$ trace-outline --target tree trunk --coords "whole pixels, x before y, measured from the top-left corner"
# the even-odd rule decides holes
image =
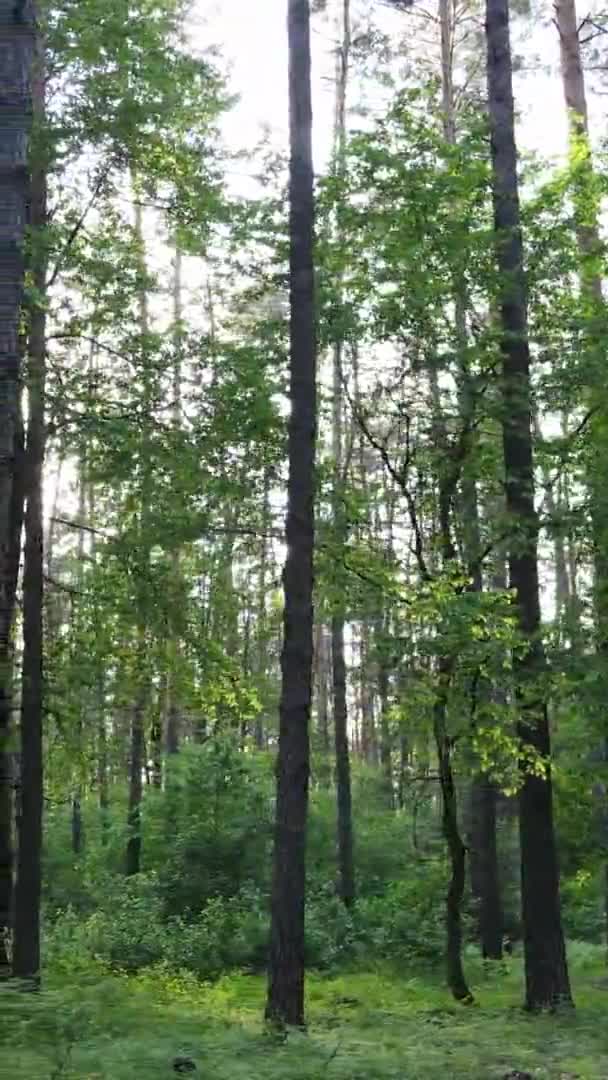
[[[259,585],[257,604],[256,635],[256,672],[259,678],[262,695],[262,703],[264,706],[264,695],[268,666],[267,651],[268,647],[267,600],[269,549],[268,531],[270,527],[270,477],[267,469],[263,478],[262,531],[260,556]],[[254,740],[257,750],[264,750],[268,738],[264,726],[264,708],[256,718],[254,729]]]
[[[331,625],[333,710],[336,762],[337,829],[339,868],[339,894],[346,907],[352,906],[355,899],[355,879],[353,845],[352,805],[344,640],[344,609],[342,596],[335,599]],[[337,550],[342,550],[346,541],[347,527],[344,514],[343,497],[344,482],[343,469],[342,409],[343,405],[342,378],[343,340],[339,328],[333,346],[332,442],[333,446],[333,523]],[[346,129],[345,113],[350,53],[350,0],[342,0],[340,16],[341,43],[337,56],[336,89],[336,113],[334,137],[335,168],[337,175],[343,175]],[[340,241],[340,208],[338,208],[337,234]],[[337,288],[341,293],[341,283],[338,279]]]
[[[559,37],[562,80],[565,102],[568,113],[571,151],[578,153],[582,178],[582,197],[576,198],[574,206],[577,242],[581,258],[581,287],[592,313],[587,330],[587,354],[585,368],[588,373],[590,405],[594,412],[590,420],[591,438],[591,452],[587,474],[587,484],[591,497],[594,582],[593,593],[597,649],[605,671],[608,663],[608,496],[605,479],[608,462],[608,442],[606,434],[608,403],[605,374],[605,309],[599,260],[602,254],[598,223],[599,207],[588,194],[594,174],[590,144],[585,82],[581,57],[579,31],[575,0],[555,0],[555,14]],[[604,900],[607,943],[608,939],[608,862],[605,868],[605,896]],[[574,577],[572,588],[576,591],[576,581]],[[571,605],[571,614],[577,615]],[[585,152],[581,161],[581,148]]]
[[[529,648],[523,657],[519,651],[514,660],[519,690],[518,735],[522,752],[522,776],[519,803],[526,998],[527,1009],[553,1008],[572,1002],[561,919],[550,766],[550,737],[547,705],[541,685],[545,660],[541,634],[537,549],[538,523],[535,510],[530,397],[530,362],[527,325],[527,302],[519,208],[508,0],[487,0],[486,16],[488,97],[493,173],[493,193],[497,264],[501,275],[500,316],[502,331],[502,419],[506,504],[512,523],[508,560],[511,587],[514,591],[519,629]],[[546,777],[535,774],[529,770],[529,756],[541,757],[546,767]]]
[[[466,850],[460,834],[458,820],[456,794],[451,762],[451,747],[447,731],[447,699],[453,668],[452,658],[441,657],[439,661],[437,698],[433,711],[433,725],[437,751],[442,804],[442,824],[450,861],[451,875],[446,899],[447,963],[447,983],[455,999],[467,1004],[472,1003],[473,998],[466,981],[462,964],[462,935],[461,912],[465,883]]]
[[[75,724],[76,730],[76,761],[78,773],[72,798],[71,829],[72,851],[75,856],[81,855],[83,841],[81,764],[82,754],[83,714],[85,707],[85,702],[82,698],[78,705],[78,711]],[[79,465],[78,489],[79,493],[78,520],[82,526],[79,530],[78,537],[77,568],[77,588],[82,594],[84,585],[85,531],[83,527],[86,519],[86,494],[87,490],[86,473],[86,454],[82,453]],[[48,606],[47,608],[47,632],[51,643],[53,630],[49,624]],[[47,564],[50,570],[49,558],[47,556]]]
[[[32,258],[35,295],[30,311],[29,326],[27,383],[29,408],[26,449],[26,478],[25,543],[23,586],[23,639],[21,729],[21,805],[19,821],[13,960],[13,976],[38,985],[40,973],[40,923],[43,781],[43,582],[44,578],[43,535],[43,472],[45,441],[46,312],[44,304],[47,262],[44,246],[44,233],[47,221],[46,155],[42,138],[32,154],[30,208],[34,248]],[[44,122],[45,100],[45,75],[43,46],[39,41],[32,84],[34,116],[38,125]]]
[[[368,621],[364,619],[360,624],[360,662],[359,667],[360,689],[360,749],[363,760],[370,765],[377,765],[378,758],[373,695],[371,690],[372,680],[372,674],[370,670],[370,629]]]
[[[10,976],[9,946],[13,903],[13,822],[14,802],[13,795],[16,779],[14,775],[13,754],[10,748],[12,718],[16,704],[13,697],[14,671],[11,625],[6,638],[0,641],[0,981]],[[10,614],[10,624],[12,624],[19,570],[24,504],[23,428],[20,415],[15,435],[13,484],[10,512],[12,535],[5,563],[5,574],[4,597],[8,606],[2,616]]]
[[[289,463],[286,533],[288,551],[284,571],[284,637],[281,661],[282,673],[273,876],[267,1018],[277,1023],[301,1026],[304,1022],[304,958],[305,858],[309,773],[309,724],[311,697],[313,610],[314,485],[316,430],[316,342],[314,297],[313,242],[314,216],[310,47],[310,14],[308,0],[288,0],[290,154],[290,390],[291,412],[288,443]]]
[[[140,505],[134,589],[136,600],[136,615],[135,700],[131,711],[127,835],[125,871],[129,876],[140,872],[142,840],[141,831],[141,805],[143,794],[142,774],[146,765],[145,742],[145,729],[150,700],[149,643],[148,623],[150,552],[149,519],[151,493],[151,461],[150,457],[151,395],[150,374],[147,353],[149,346],[149,320],[147,287],[143,283],[139,295],[139,322],[140,346],[143,359],[142,383],[143,399],[143,412],[141,442],[139,450],[141,457]],[[135,200],[135,215],[134,230],[142,277],[145,281],[146,264],[141,204],[135,178],[132,184]]]
[[[22,499],[20,474],[21,418],[21,353],[19,329],[24,277],[23,241],[25,232],[28,195],[28,147],[32,110],[32,72],[35,36],[34,8],[28,0],[22,7],[20,23],[15,20],[15,0],[0,0],[0,50],[2,57],[2,79],[0,83],[0,127],[2,134],[0,145],[0,979],[8,974],[7,946],[12,896],[12,776],[10,746],[12,706],[12,674],[11,643],[21,536]]]
[[[502,956],[502,923],[496,842],[496,825],[495,802],[485,794],[493,790],[489,780],[483,775],[473,777],[471,797],[475,807],[473,840],[469,858],[472,889],[479,908],[479,933],[483,956],[499,960]],[[477,439],[471,434],[469,438],[469,453],[463,463],[460,480],[462,548],[471,591],[481,593],[483,586],[480,555],[480,516],[474,454]],[[458,361],[458,395],[460,422],[463,428],[472,426],[474,410],[467,346],[467,294],[462,281],[455,278],[453,284],[455,332]],[[455,34],[453,6],[449,0],[439,0],[442,70],[442,101],[445,140],[452,145],[456,145],[457,131],[453,78]]]
[[[182,577],[180,548],[176,547],[172,555],[172,574],[173,594],[170,598],[167,687],[166,729],[165,733],[167,754],[171,756],[179,753],[181,732],[177,671],[181,652],[181,643],[179,629],[178,608],[181,598],[181,583]],[[182,395],[181,391],[183,334],[182,285],[182,253],[176,242],[174,262],[173,297],[173,344],[174,350],[173,373],[173,427],[177,438],[182,426]]]
[[[315,630],[314,664],[315,672],[317,732],[319,744],[323,758],[329,759],[330,750],[329,723],[328,669],[329,665],[325,626],[322,621],[318,621]],[[324,762],[323,775],[325,781],[329,782],[331,771],[331,767]]]
[[[129,774],[128,812],[127,825],[128,829],[125,873],[129,876],[139,873],[141,868],[141,851],[142,847],[141,826],[141,807],[143,791],[143,778],[145,743],[145,716],[148,696],[147,687],[147,677],[145,673],[147,662],[147,640],[144,630],[140,627],[138,631],[137,672],[140,683],[137,693],[138,697],[132,709],[131,716]]]
[[[478,927],[483,959],[500,960],[502,956],[503,928],[503,915],[499,881],[496,833],[496,787],[485,774],[473,777],[471,792],[471,828],[470,861],[472,891],[478,907]]]
[[[339,616],[333,616],[332,624],[333,688],[336,767],[337,818],[338,855],[339,865],[339,894],[346,907],[351,907],[355,900],[355,879],[353,845],[352,806],[349,747],[347,730],[346,669],[344,655],[344,620]]]
[[[381,616],[379,620],[379,633],[377,630],[378,673],[378,693],[380,704],[380,762],[386,799],[389,809],[393,808],[394,799],[393,786],[392,745],[389,719],[390,701],[389,657],[387,653],[387,643],[388,635],[384,626],[386,616]]]

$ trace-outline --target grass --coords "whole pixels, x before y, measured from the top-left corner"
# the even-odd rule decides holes
[[[600,987],[605,970],[599,948],[573,946],[570,955],[577,1010],[572,1016],[526,1016],[521,1009],[521,967],[515,959],[504,972],[487,972],[470,956],[466,965],[478,1002],[473,1007],[456,1006],[440,985],[407,972],[372,971],[322,977],[310,974],[307,985],[308,1035],[294,1033],[284,1040],[265,1031],[261,1020],[265,987],[262,978],[236,974],[227,976],[212,985],[200,985],[188,976],[177,977],[162,969],[130,978],[105,975],[101,972],[51,974],[41,995],[21,995],[5,990],[0,1013],[0,1077],[4,1080],[168,1080],[176,1075],[171,1066],[175,1055],[186,1054],[197,1062],[196,1080],[451,1080],[498,1080],[511,1070],[525,1070],[541,1080],[608,1080],[608,990]]]

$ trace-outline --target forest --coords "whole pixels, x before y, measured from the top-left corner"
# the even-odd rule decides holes
[[[0,0],[0,1079],[119,1080],[187,1075],[234,1080],[606,1080],[608,1076],[608,341],[606,210],[608,195],[608,14],[593,0],[579,12],[571,0],[27,0]],[[241,87],[232,60],[235,49],[247,61]]]

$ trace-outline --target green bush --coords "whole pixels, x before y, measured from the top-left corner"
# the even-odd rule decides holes
[[[602,873],[579,870],[576,874],[562,882],[561,888],[563,921],[566,933],[569,938],[591,943],[598,943],[602,941],[605,931],[604,900],[602,886]]]

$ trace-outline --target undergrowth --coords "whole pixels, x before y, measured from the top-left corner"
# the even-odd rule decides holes
[[[123,1080],[139,1077],[151,1080],[174,1077],[173,1059],[183,1054],[198,1066],[193,1076],[227,1080],[453,1080],[497,1080],[516,1068],[543,1080],[605,1080],[608,1076],[608,1036],[605,1023],[608,989],[604,989],[602,954],[598,948],[574,945],[570,951],[577,1010],[574,1015],[530,1017],[520,1009],[522,967],[517,959],[504,968],[488,970],[470,954],[466,964],[478,1003],[467,1008],[454,1005],[441,985],[405,972],[385,970],[309,976],[307,984],[308,1031],[283,1038],[266,1032],[261,1020],[265,987],[262,975],[227,974],[212,984],[199,983],[190,972],[177,976],[162,965],[133,976],[110,974],[95,965],[70,975],[65,969],[50,971],[41,994],[21,994],[5,988],[0,1005],[0,1077],[5,1080]]]

